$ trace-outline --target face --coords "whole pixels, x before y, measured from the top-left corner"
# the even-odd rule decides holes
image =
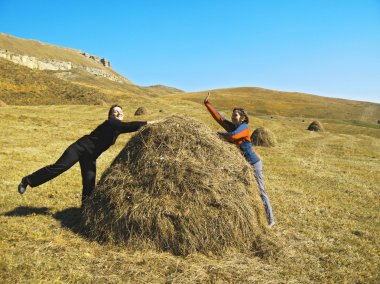
[[[240,115],[239,111],[235,110],[236,111],[233,111],[231,118],[233,124],[238,125],[242,122],[240,121],[244,118]]]
[[[118,120],[122,121],[124,116],[123,113],[122,109],[119,107],[114,107],[112,113],[110,117]]]

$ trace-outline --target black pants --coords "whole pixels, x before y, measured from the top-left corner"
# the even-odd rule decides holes
[[[56,177],[64,172],[70,168],[79,161],[81,169],[83,189],[82,194],[82,204],[93,191],[95,186],[96,172],[96,160],[86,153],[85,149],[81,146],[76,143],[69,146],[58,160],[53,164],[42,168],[27,177],[29,184],[33,187],[38,186]]]

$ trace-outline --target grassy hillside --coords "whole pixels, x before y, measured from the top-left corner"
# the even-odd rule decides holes
[[[33,70],[23,66],[18,65],[4,59],[0,59],[0,100],[9,105],[32,105],[55,104],[100,104],[110,101],[110,97],[96,89],[83,86],[76,85],[64,80],[57,78],[45,71]]]
[[[17,54],[27,55],[39,58],[48,59],[52,59],[60,61],[68,61],[73,63],[79,65],[101,69],[103,69],[115,74],[118,74],[113,69],[107,68],[96,62],[80,54],[78,50],[58,46],[41,42],[40,41],[24,39],[11,36],[11,35],[0,33],[0,48],[2,48]]]
[[[97,89],[97,93],[103,93],[108,98],[143,94],[153,96],[183,92],[181,90],[167,86],[159,85],[144,87],[135,85],[130,82],[126,84],[113,81],[99,76],[95,76],[81,69],[76,68],[66,71],[37,71],[15,66],[4,60],[0,60],[1,75],[7,82],[0,85],[0,94],[8,104],[52,104],[51,98],[55,98],[55,104],[80,103],[88,103],[92,104],[95,103],[84,98],[78,93],[88,93],[89,88],[78,88],[61,80],[84,87],[90,87],[92,90]],[[60,61],[68,61],[78,65],[106,70],[109,72],[120,75],[110,68],[107,68],[80,54],[78,50],[71,49],[48,44],[33,40],[28,40],[14,37],[6,34],[0,33],[0,47],[16,54],[21,54],[46,59],[52,59]],[[13,71],[16,78],[12,79]],[[45,87],[51,81],[49,88]],[[66,90],[72,88],[76,88],[76,90]],[[42,96],[42,90],[46,90]],[[8,71],[8,75],[3,73]],[[54,76],[60,80],[51,77]],[[79,94],[72,96],[75,93]]]
[[[170,94],[183,93],[183,91],[178,89],[166,86],[161,85],[151,86],[146,87],[137,85],[129,84],[123,84],[112,81],[101,77],[91,76],[87,73],[80,70],[76,70],[75,74],[71,74],[68,78],[66,73],[63,77],[67,80],[76,84],[90,87],[98,89],[103,92],[110,95],[116,94],[129,96],[130,94],[137,95],[142,95],[157,96],[165,94]],[[62,72],[56,71],[49,71],[56,76]]]
[[[157,95],[171,94],[175,94],[184,93],[184,91],[173,87],[169,87],[164,85],[153,85],[151,86],[144,87],[146,88],[144,89],[148,90],[153,93]]]
[[[143,87],[135,85],[128,85],[115,82],[100,77],[92,76],[81,70],[75,70],[75,72],[65,73],[61,76],[62,72],[56,71],[47,71],[33,70],[28,68],[0,58],[0,100],[9,105],[21,105],[72,104],[98,104],[115,102],[121,99],[131,99],[137,95],[156,97],[163,94],[178,93],[183,91],[177,89],[164,86],[159,86]]]
[[[6,106],[1,108],[0,119],[1,144],[0,159],[1,167],[0,174],[0,275],[0,283],[34,283],[39,282],[80,283],[380,283],[380,204],[379,200],[380,184],[380,130],[333,119],[323,120],[327,132],[321,133],[310,132],[305,130],[310,120],[299,117],[276,116],[272,119],[266,115],[252,117],[252,125],[267,127],[273,131],[279,143],[275,148],[255,147],[263,160],[266,189],[272,204],[276,220],[273,232],[278,240],[279,248],[264,259],[250,252],[242,253],[231,251],[221,256],[197,254],[181,257],[155,251],[137,250],[89,241],[79,228],[81,183],[79,165],[75,166],[66,173],[52,181],[37,188],[30,189],[21,197],[17,192],[17,185],[22,176],[54,161],[69,144],[90,131],[105,119],[108,106],[67,106]],[[184,114],[204,121],[214,130],[221,130],[204,108],[195,102],[178,100],[175,96],[155,97],[141,94],[120,102],[125,106],[126,120],[134,120],[133,112],[138,106],[145,105],[151,113],[138,119],[158,119],[174,114]],[[98,159],[98,178],[132,135],[126,134],[120,136],[116,144]]]
[[[275,91],[259,88],[236,88],[212,90],[212,96],[210,100],[214,106],[222,111],[230,112],[236,106],[245,108],[252,114],[277,115],[294,117],[325,118],[366,121],[375,124],[380,117],[380,104],[339,99],[330,98],[300,93]],[[207,91],[202,92],[198,92],[174,95],[177,98],[202,103]]]

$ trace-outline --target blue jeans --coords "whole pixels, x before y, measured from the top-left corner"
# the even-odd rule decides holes
[[[269,198],[266,192],[265,191],[264,182],[262,172],[262,164],[261,160],[253,164],[253,166],[255,173],[256,180],[258,184],[260,195],[264,204],[265,209],[268,222],[268,224],[272,224],[274,222],[274,218]]]
[[[254,169],[256,179],[259,189],[260,193],[265,209],[268,222],[268,224],[272,224],[274,222],[274,218],[269,198],[266,192],[265,191],[264,183],[262,171],[262,162],[253,150],[250,142],[246,141],[247,142],[243,142],[240,146],[240,149],[243,155],[247,161],[251,164]]]

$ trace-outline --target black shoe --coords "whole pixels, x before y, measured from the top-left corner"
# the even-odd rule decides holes
[[[18,186],[18,191],[20,194],[24,194],[28,185],[29,185],[28,181],[26,177],[24,177],[21,182]]]

